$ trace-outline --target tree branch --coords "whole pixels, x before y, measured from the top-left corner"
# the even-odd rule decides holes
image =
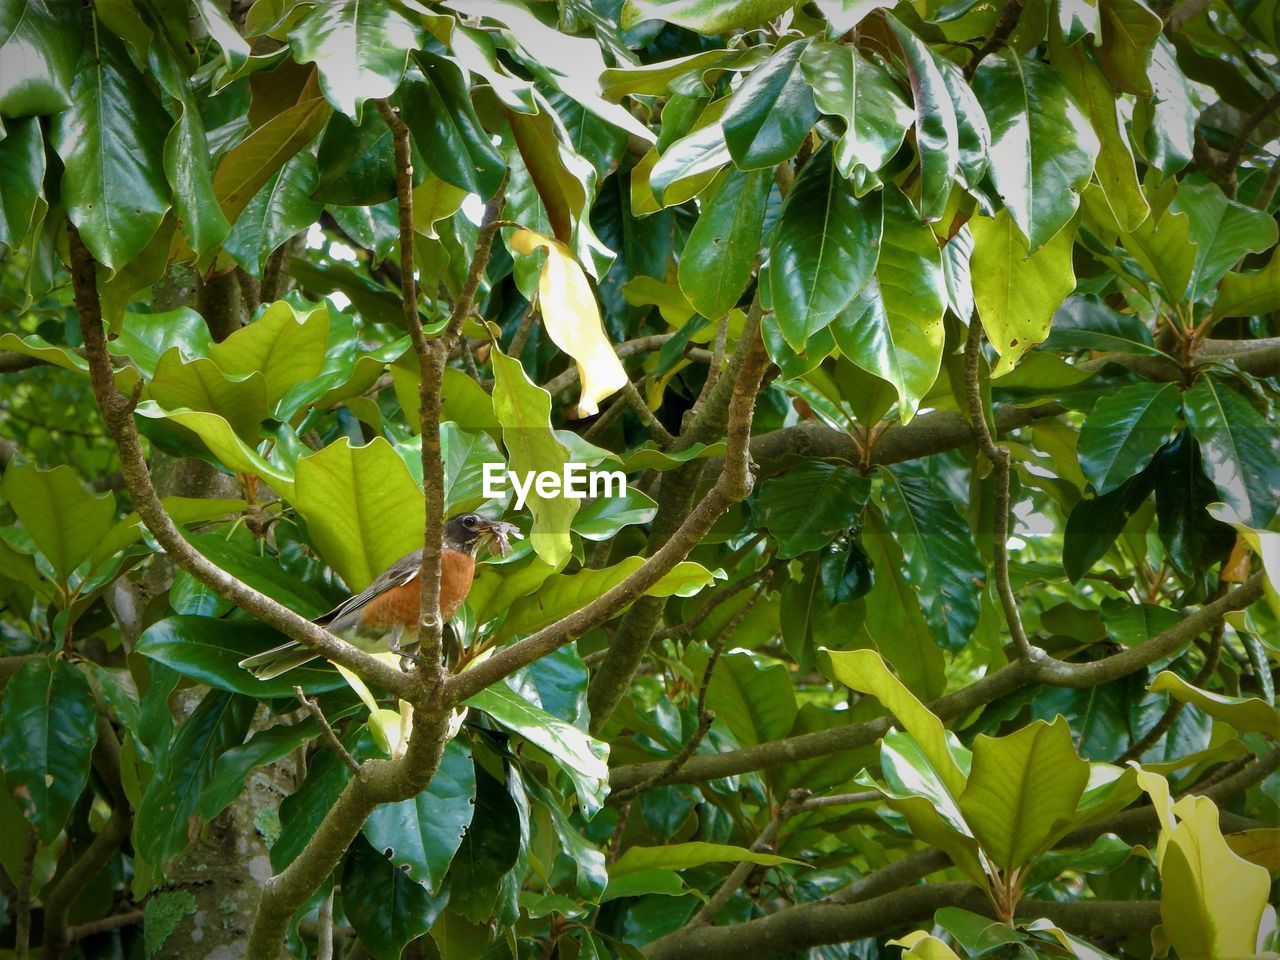
[[[297,700],[307,709],[319,727],[323,738],[327,744],[334,752],[353,773],[359,773],[359,764],[341,742],[326,718],[318,702],[306,696],[301,686],[295,685],[293,689]]]
[[[222,570],[193,548],[167,513],[152,482],[133,416],[134,401],[118,393],[111,368],[96,281],[96,265],[75,228],[69,225],[73,289],[96,403],[120,456],[125,483],[140,518],[173,562],[223,597],[287,636],[314,649],[318,653],[411,702],[417,699],[411,676],[355,647]]]
[[[1005,619],[1018,657],[1023,660],[1030,656],[1031,646],[1025,631],[1010,580],[1008,546],[1011,507],[1010,500],[1010,454],[1008,449],[997,444],[988,423],[981,388],[981,350],[982,328],[979,320],[975,317],[970,323],[964,355],[965,387],[970,417],[980,448],[992,464],[995,483],[993,533],[994,573]]]

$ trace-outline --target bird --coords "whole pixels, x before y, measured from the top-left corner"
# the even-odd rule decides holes
[[[408,655],[404,648],[417,642],[420,594],[418,577],[423,550],[419,548],[394,562],[360,592],[313,621],[367,652],[388,651]],[[448,623],[469,593],[474,579],[477,552],[484,543],[494,542],[503,553],[508,548],[506,537],[515,530],[514,525],[487,519],[475,513],[464,513],[447,521],[443,529],[439,605],[442,622]],[[314,649],[294,640],[242,659],[238,665],[260,680],[271,679],[321,656]]]

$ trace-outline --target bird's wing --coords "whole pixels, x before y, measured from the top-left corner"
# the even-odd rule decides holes
[[[405,584],[417,575],[420,567],[422,550],[419,549],[399,559],[384,571],[361,592],[347,599],[328,612],[316,618],[314,622],[321,625],[329,625],[345,615],[355,612],[379,595],[391,588]]]

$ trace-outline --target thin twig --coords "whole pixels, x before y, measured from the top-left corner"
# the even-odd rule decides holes
[[[537,300],[536,296],[529,303],[512,338],[506,352],[508,356],[519,359],[526,345],[531,334],[537,309]]]
[[[649,430],[655,441],[664,449],[674,444],[676,439],[666,428],[650,409],[633,382],[628,380],[622,391],[625,398],[633,410]]]
[[[333,960],[334,954],[334,925],[333,918],[334,892],[331,887],[320,907],[318,918],[318,931],[317,960]]]
[[[72,943],[88,937],[134,925],[142,922],[145,914],[141,909],[108,916],[97,920],[76,925],[68,929],[68,940]]]
[[[309,712],[319,726],[323,737],[328,745],[343,761],[348,768],[354,773],[359,773],[359,764],[341,742],[329,723],[317,701],[306,696],[301,686],[295,685],[293,690],[297,699]]]
[[[727,879],[696,915],[688,922],[687,927],[710,925],[757,866],[746,860],[736,866]],[[808,789],[794,789],[788,794],[787,798],[750,848],[754,852],[761,852],[767,849],[772,849],[781,828],[790,817],[797,813],[809,796]]]
[[[1010,519],[1010,453],[1006,448],[997,444],[988,423],[982,396],[980,374],[982,328],[977,318],[971,322],[965,350],[966,391],[970,418],[980,447],[992,463],[996,487],[995,491],[993,543],[995,575],[1005,617],[1018,657],[1025,660],[1031,656],[1031,650],[1011,584],[1009,568],[1008,543]]]
[[[1183,700],[1172,699],[1165,711],[1156,723],[1140,739],[1129,746],[1113,763],[1122,766],[1131,760],[1138,760],[1162,738],[1172,727],[1187,704]],[[1214,629],[1204,665],[1191,681],[1191,686],[1200,687],[1206,683],[1216,669],[1219,662],[1222,646],[1223,625],[1219,623]]]
[[[1234,139],[1231,146],[1221,162],[1220,170],[1235,182],[1238,169],[1251,136],[1256,128],[1273,112],[1280,106],[1280,90],[1269,97],[1245,118]]]
[[[1005,45],[1016,26],[1023,10],[1025,0],[1010,0],[1005,7],[986,42],[977,51],[964,69],[965,79],[971,80],[982,61]]]
[[[838,794],[819,797],[813,797],[805,801],[799,808],[803,811],[807,811],[838,806],[847,806],[873,802],[877,802],[883,799],[883,795],[878,791],[872,790],[852,793]]]
[[[765,579],[773,577],[776,567],[769,565],[718,591],[706,601],[692,617],[657,634],[655,639],[675,639],[691,633],[695,629],[718,607],[745,589]]]

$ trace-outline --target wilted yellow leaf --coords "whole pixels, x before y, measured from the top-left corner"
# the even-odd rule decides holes
[[[513,233],[510,244],[514,252],[528,256],[539,249],[546,249],[547,257],[541,271],[538,294],[542,318],[548,334],[557,347],[574,358],[580,375],[580,397],[575,416],[590,416],[599,412],[599,402],[625,386],[627,375],[605,333],[597,304],[585,274],[563,243],[534,232],[521,229]]]

